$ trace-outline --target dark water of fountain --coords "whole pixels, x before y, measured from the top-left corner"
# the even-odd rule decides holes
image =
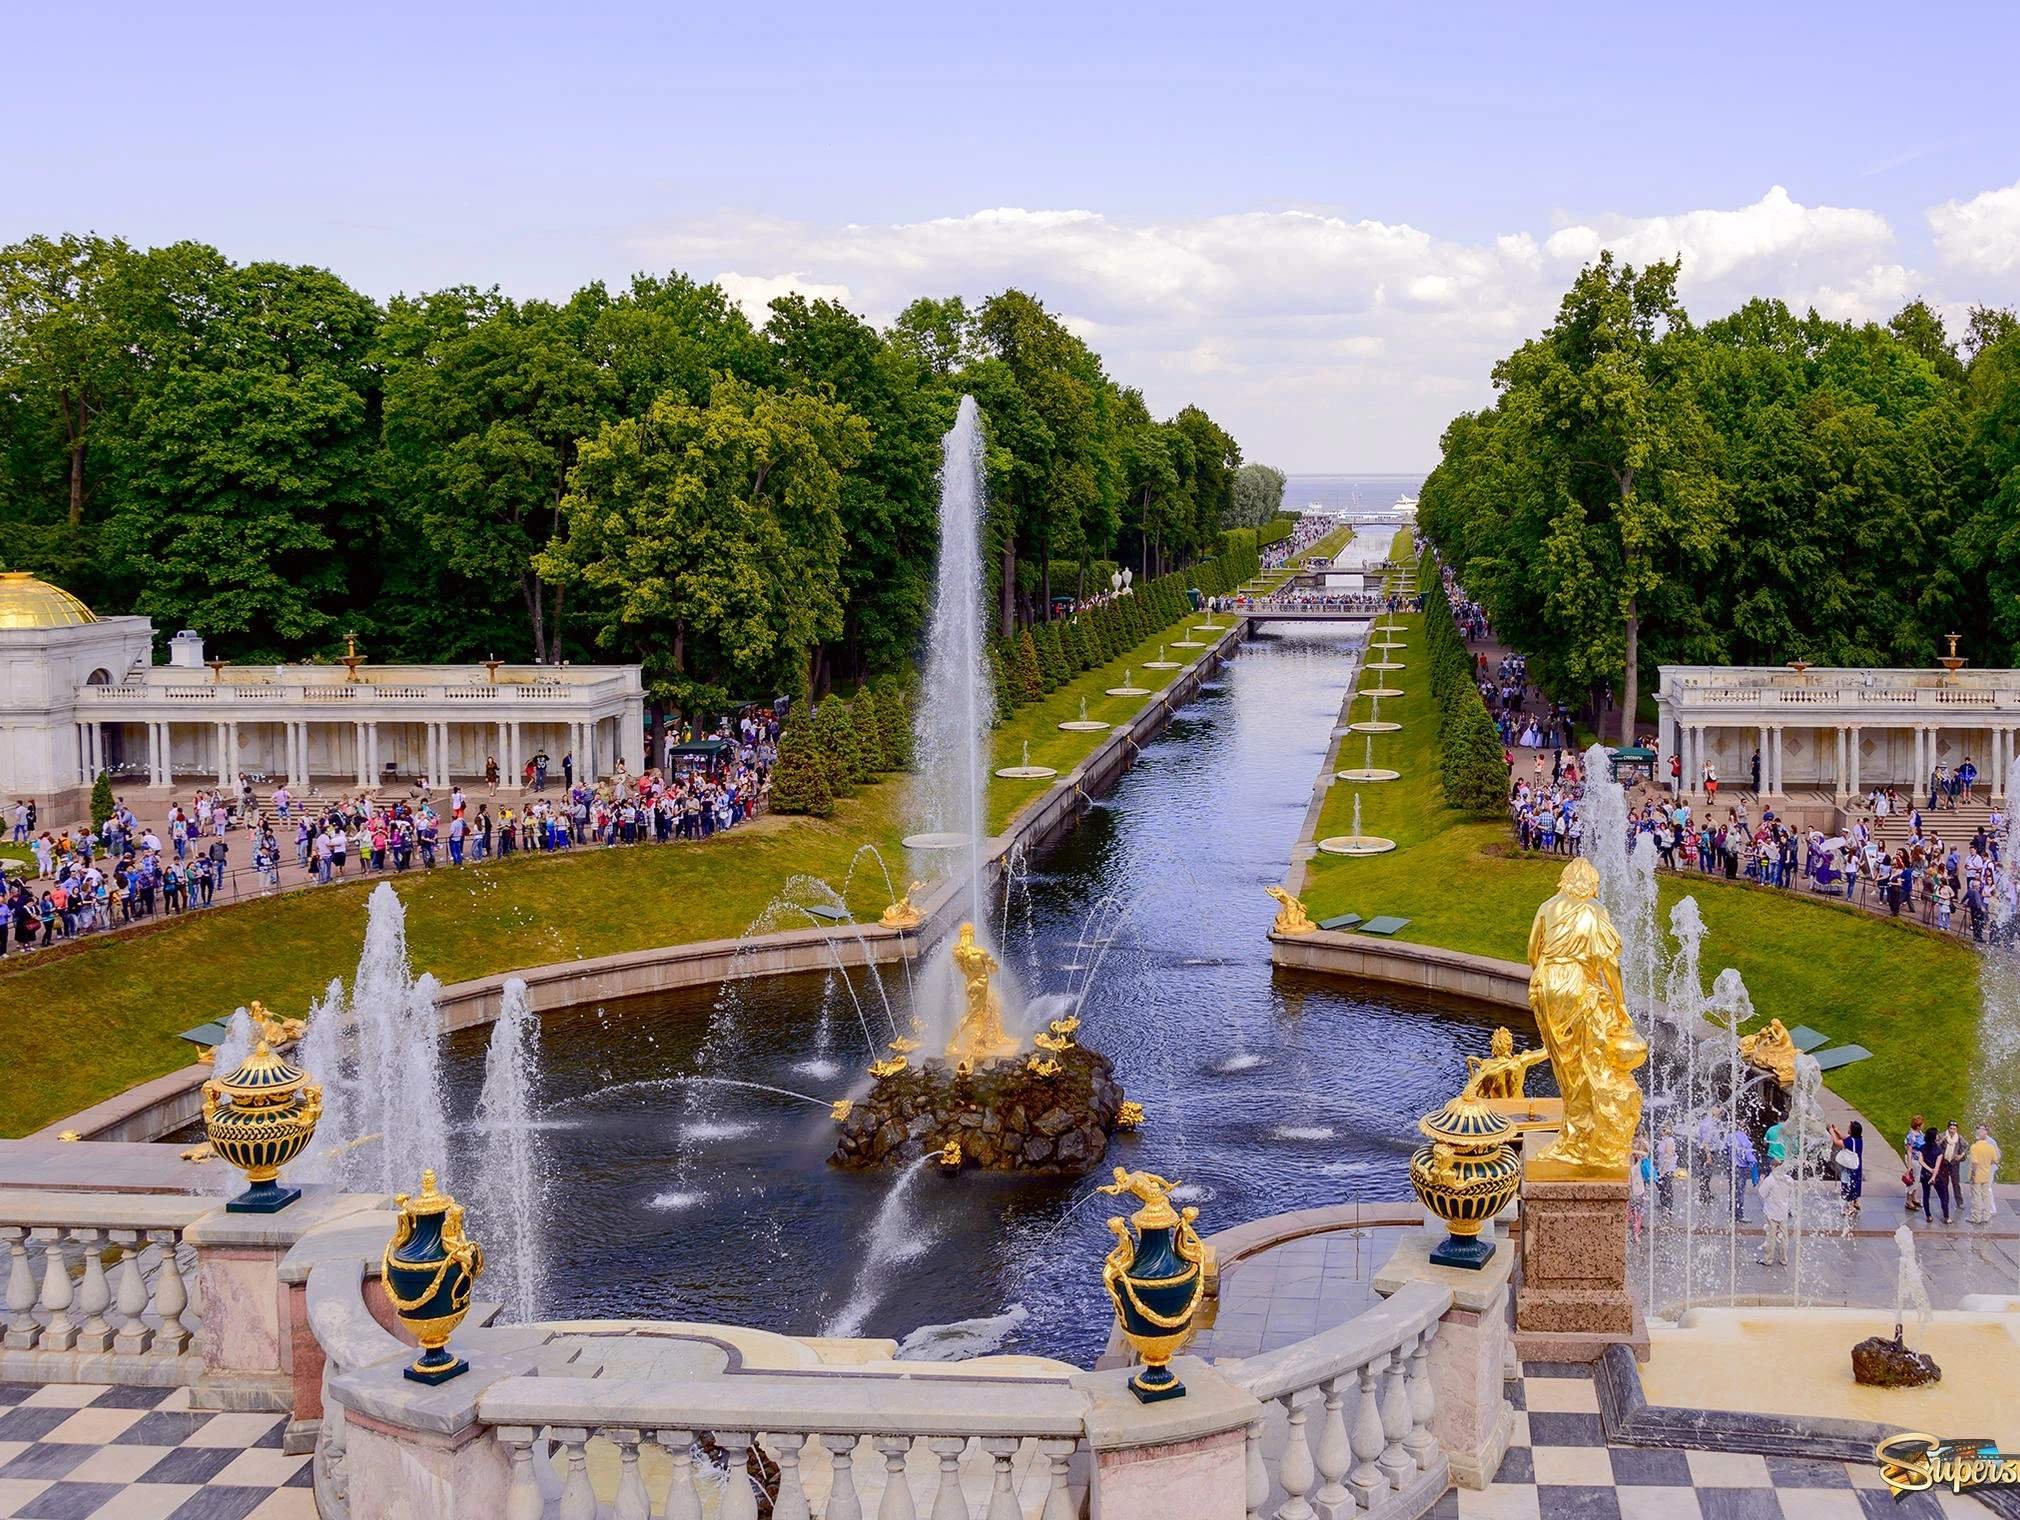
[[[1355,660],[1355,642],[1327,629],[1298,629],[1253,641],[1067,838],[1031,859],[1008,922],[1006,953],[1033,997],[1087,987],[1080,1038],[1111,1056],[1128,1092],[1147,1107],[1147,1128],[1112,1143],[1108,1160],[1182,1179],[1208,1231],[1301,1206],[1408,1198],[1405,1165],[1417,1117],[1458,1091],[1468,1053],[1484,1053],[1496,1017],[1415,996],[1272,972],[1265,933],[1276,907],[1262,889],[1281,880]],[[1103,1346],[1111,1311],[1098,1281],[1112,1199],[1078,1207],[1100,1176],[1072,1181],[926,1169],[892,1198],[897,1173],[842,1173],[824,1164],[835,1134],[829,1117],[787,1096],[722,1086],[701,1109],[683,1102],[717,997],[696,991],[546,1017],[542,1037],[548,1206],[547,1314],[724,1320],[805,1335],[835,1327],[897,1337],[925,1324],[1003,1316],[1005,1348],[1090,1362]],[[818,1049],[821,977],[746,983],[706,1073],[837,1099],[868,1086],[846,1039]],[[452,1109],[467,1113],[481,1079],[483,1031],[457,1035],[448,1065]],[[805,1068],[824,1054],[840,1059],[841,1072],[824,1082]],[[885,977],[894,1003],[904,997],[904,977]]]

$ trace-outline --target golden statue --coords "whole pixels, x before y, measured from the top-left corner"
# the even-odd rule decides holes
[[[1558,892],[1536,911],[1526,955],[1532,970],[1528,997],[1563,1096],[1563,1126],[1558,1140],[1538,1160],[1586,1176],[1624,1173],[1640,1113],[1641,1095],[1631,1074],[1646,1058],[1647,1046],[1635,1031],[1626,1008],[1619,966],[1621,940],[1603,905],[1597,901],[1598,873],[1587,858],[1571,860],[1560,875]]]
[[[880,921],[883,926],[898,929],[907,929],[919,927],[923,916],[912,901],[912,895],[922,889],[923,882],[914,879],[903,895],[890,904],[882,913]]]
[[[1740,1038],[1739,1055],[1746,1063],[1770,1072],[1782,1088],[1792,1088],[1795,1080],[1795,1061],[1797,1052],[1789,1033],[1779,1018],[1771,1018],[1768,1024],[1754,1033]]]
[[[1490,1041],[1490,1056],[1467,1056],[1469,1076],[1460,1096],[1469,1099],[1521,1099],[1526,1097],[1525,1089],[1526,1077],[1531,1068],[1550,1059],[1547,1050],[1539,1048],[1516,1054],[1513,1048],[1513,1034],[1506,1026],[1495,1028]]]
[[[1271,886],[1264,890],[1281,905],[1272,925],[1272,933],[1284,935],[1300,935],[1316,932],[1317,926],[1310,918],[1302,902],[1281,887]]]
[[[951,958],[964,983],[965,1013],[944,1054],[950,1062],[981,1064],[1016,1053],[1020,1042],[1004,1032],[1001,998],[989,980],[1000,964],[987,950],[976,942],[974,924],[963,922]]]

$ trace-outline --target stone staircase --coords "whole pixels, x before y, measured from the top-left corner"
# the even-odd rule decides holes
[[[1989,828],[1991,809],[1989,787],[1982,783],[1968,797],[1960,797],[1955,809],[1934,809],[1927,806],[1925,797],[1919,798],[1925,831],[1930,831],[1948,843],[1967,844],[1980,828]],[[1907,810],[1881,818],[1872,817],[1862,801],[1856,801],[1846,808],[1847,825],[1856,820],[1866,820],[1875,840],[1890,853],[1907,845],[1911,834]]]

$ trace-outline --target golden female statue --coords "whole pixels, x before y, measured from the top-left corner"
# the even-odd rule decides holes
[[[1539,1160],[1588,1175],[1623,1173],[1640,1114],[1641,1096],[1631,1073],[1646,1059],[1647,1047],[1634,1029],[1624,1001],[1619,962],[1621,941],[1604,906],[1597,901],[1598,873],[1582,856],[1568,864],[1560,875],[1558,892],[1540,907],[1533,922],[1527,957],[1532,970],[1528,997],[1563,1096],[1563,1126],[1558,1140]]]
[[[997,959],[976,942],[974,924],[963,922],[951,957],[964,983],[965,1011],[962,1019],[945,1052],[949,1062],[968,1062],[978,1065],[1016,1053],[1020,1043],[1004,1031],[1001,999],[989,980],[998,967]]]
[[[1264,891],[1281,906],[1272,924],[1272,933],[1284,935],[1300,935],[1315,932],[1317,927],[1310,918],[1303,902],[1279,886],[1268,886]]]

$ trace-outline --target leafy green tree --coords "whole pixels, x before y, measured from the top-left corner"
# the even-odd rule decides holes
[[[1267,465],[1251,463],[1243,465],[1235,475],[1232,491],[1232,509],[1225,526],[1258,528],[1272,520],[1282,507],[1287,480],[1284,472]]]
[[[102,830],[115,811],[116,804],[108,772],[99,771],[94,780],[89,803],[93,831]]]
[[[838,695],[831,694],[819,702],[813,713],[811,738],[814,751],[823,766],[830,790],[837,799],[852,796],[862,767],[859,759],[856,730],[845,700]]]
[[[888,676],[880,684],[878,690],[878,710],[883,769],[891,772],[902,772],[911,770],[914,744],[911,707],[904,684],[896,676]]]
[[[1019,631],[1016,647],[1017,656],[1012,684],[1025,702],[1037,701],[1045,693],[1045,686],[1035,643],[1029,628]]]
[[[842,629],[839,569],[845,545],[840,509],[843,476],[867,445],[867,429],[845,408],[806,394],[764,391],[729,377],[716,382],[705,407],[663,397],[642,416],[608,424],[582,443],[561,510],[567,532],[542,550],[535,565],[550,582],[588,587],[598,610],[597,643],[641,659],[654,695],[690,711],[719,707],[755,682],[786,690],[803,688],[810,651]]]
[[[881,772],[890,768],[885,763],[880,704],[872,688],[865,684],[850,700],[851,717],[856,731],[856,759],[859,768],[855,778],[859,783],[874,783]]]

